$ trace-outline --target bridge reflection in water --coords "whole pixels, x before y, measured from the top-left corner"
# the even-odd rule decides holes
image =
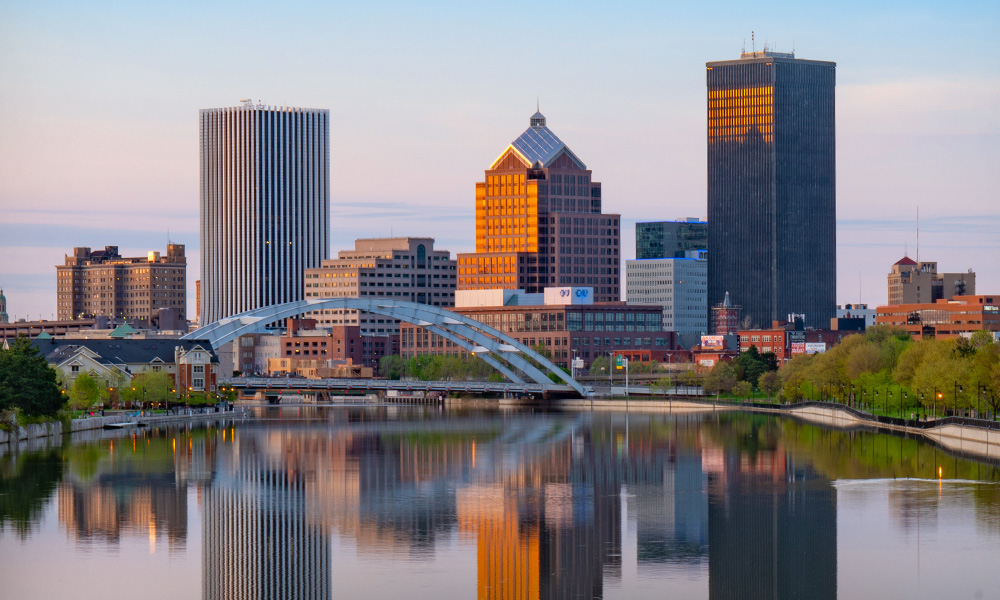
[[[8,571],[8,597],[62,597],[111,584],[124,595],[143,587],[174,597],[235,598],[446,597],[515,598],[626,597],[745,598],[924,597],[976,596],[976,591],[999,589],[990,562],[1000,544],[1000,462],[965,459],[919,439],[865,430],[835,430],[772,416],[731,413],[697,415],[449,411],[436,407],[264,407],[254,420],[221,418],[207,427],[148,427],[126,434],[100,431],[74,440],[52,440],[49,448],[0,455],[0,533],[0,552]],[[46,578],[53,555],[72,577]],[[102,556],[114,557],[114,576],[92,566]],[[200,520],[201,540],[186,529]]]

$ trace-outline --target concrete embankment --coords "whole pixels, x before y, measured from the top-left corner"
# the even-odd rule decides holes
[[[740,410],[788,415],[821,425],[844,428],[859,427],[873,427],[922,435],[948,450],[997,460],[1000,456],[1000,429],[992,428],[988,421],[978,425],[972,420],[962,423],[953,423],[948,419],[926,422],[910,420],[877,418],[867,413],[838,405],[821,405],[817,403],[806,403],[794,405],[731,404],[725,403],[717,404],[706,401],[689,401],[677,400],[569,399],[550,401],[547,406],[568,410],[585,410],[630,411],[646,413],[661,413],[684,414]],[[521,401],[501,401],[501,406],[518,407],[536,405]]]
[[[98,430],[103,431],[105,426],[119,423],[138,422],[148,426],[166,425],[193,422],[209,421],[214,419],[239,417],[243,413],[225,412],[191,412],[183,411],[177,414],[165,415],[136,416],[124,413],[104,416],[97,416],[71,420],[67,431],[61,422],[25,425],[9,432],[0,429],[0,453],[11,451],[37,450],[60,445],[64,433],[73,434]]]
[[[1000,458],[1000,430],[988,427],[944,422],[937,424],[933,421],[928,423],[922,422],[920,428],[903,424],[878,422],[839,408],[818,406],[802,406],[772,411],[793,415],[801,419],[824,425],[838,427],[873,426],[884,429],[920,434],[950,450],[995,459]]]

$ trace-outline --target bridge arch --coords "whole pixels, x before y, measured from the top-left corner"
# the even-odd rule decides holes
[[[309,312],[327,309],[351,309],[385,316],[413,324],[439,335],[481,358],[514,383],[526,383],[519,372],[538,384],[552,384],[547,373],[553,373],[583,396],[585,391],[582,385],[540,354],[504,333],[478,321],[439,307],[410,302],[375,297],[371,298],[330,298],[301,300],[259,308],[222,319],[186,334],[182,339],[205,339],[217,348],[243,335],[264,332],[267,325]]]

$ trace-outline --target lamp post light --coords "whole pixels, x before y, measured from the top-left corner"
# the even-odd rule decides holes
[[[902,418],[902,412],[903,404],[909,403],[908,402],[908,395],[906,391],[901,391],[903,401],[901,402],[900,411],[900,418]]]
[[[958,408],[958,394],[963,392],[963,387],[956,382],[955,380],[954,385],[955,392],[954,403],[954,416],[958,416],[957,412]]]
[[[888,416],[890,412],[888,409],[888,404],[890,404],[892,400],[893,395],[891,390],[887,390],[886,406],[886,410],[887,416]]]
[[[981,397],[986,391],[987,387],[980,383],[979,388],[977,391],[977,404],[976,417],[981,418],[980,410],[981,402]]]
[[[933,405],[934,415],[936,419],[936,404],[939,400],[943,402],[943,392],[939,391],[935,387],[935,396]]]
[[[879,392],[876,388],[876,390],[874,390],[874,394],[875,398],[873,402],[873,407],[872,412],[874,413],[877,408],[877,404],[879,397]]]

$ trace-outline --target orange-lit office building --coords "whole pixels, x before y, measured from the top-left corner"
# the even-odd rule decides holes
[[[1000,332],[1000,295],[976,295],[974,296],[956,296],[951,299],[940,299],[933,303],[887,305],[877,307],[876,321],[878,325],[891,325],[906,329],[914,339],[921,339],[925,337],[943,338],[956,337],[982,330]]]
[[[585,286],[594,288],[594,300],[598,302],[620,301],[620,214],[602,214],[601,184],[592,180],[592,171],[547,127],[545,117],[537,111],[530,119],[530,127],[508,146],[485,172],[485,180],[476,184],[476,253],[458,254],[458,290],[520,289],[538,294],[546,287]]]

